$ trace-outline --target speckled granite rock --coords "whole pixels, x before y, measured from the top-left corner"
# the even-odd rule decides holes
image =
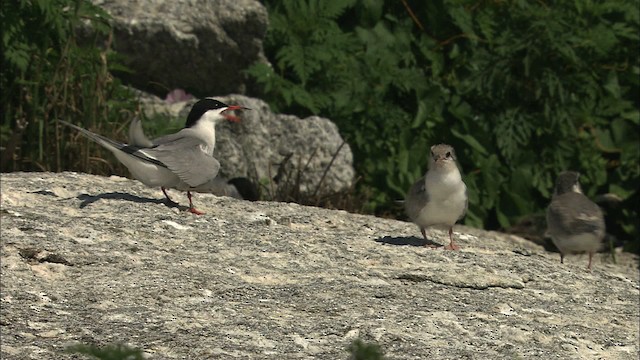
[[[121,342],[143,349],[150,359],[256,358],[275,359],[345,359],[347,345],[356,338],[379,343],[389,359],[638,359],[639,283],[636,268],[610,264],[603,255],[596,259],[594,272],[585,271],[585,257],[570,257],[561,265],[556,254],[545,253],[539,246],[513,236],[456,226],[461,252],[433,250],[421,246],[418,228],[408,223],[284,203],[253,203],[205,194],[196,195],[195,202],[206,214],[199,217],[165,205],[160,190],[147,188],[136,181],[71,173],[18,173],[1,175],[1,354],[3,359],[75,359],[61,351],[65,346],[81,342],[102,345]],[[445,242],[446,232],[434,229],[428,233],[438,242]]]

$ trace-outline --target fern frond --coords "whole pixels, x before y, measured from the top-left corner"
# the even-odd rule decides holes
[[[319,14],[321,16],[330,19],[336,19],[342,15],[346,10],[354,6],[357,0],[315,0],[318,2]]]

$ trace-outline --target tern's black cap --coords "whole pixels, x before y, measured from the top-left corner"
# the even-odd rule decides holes
[[[217,100],[209,98],[204,99],[200,100],[194,104],[188,116],[186,121],[185,128],[188,128],[194,125],[207,111],[212,110],[220,109],[229,107],[230,106]]]

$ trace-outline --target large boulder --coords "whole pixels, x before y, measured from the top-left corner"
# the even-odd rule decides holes
[[[214,94],[245,93],[245,80],[242,71],[256,61],[266,61],[263,52],[262,41],[267,29],[268,17],[265,7],[257,0],[199,0],[177,1],[151,0],[134,1],[118,0],[93,0],[93,3],[103,8],[113,17],[114,37],[114,47],[117,52],[124,55],[125,64],[134,72],[118,74],[135,87],[163,96],[171,89],[182,88],[192,93],[202,95]]]
[[[162,193],[131,180],[70,173],[2,173],[1,204],[1,359],[78,359],[63,352],[65,347],[77,343],[103,345],[123,343],[142,349],[149,359],[347,359],[347,347],[356,339],[378,343],[389,359],[637,359],[639,348],[638,315],[639,288],[637,262],[614,265],[604,253],[596,256],[593,272],[586,271],[586,256],[568,256],[561,265],[558,254],[545,252],[540,246],[514,236],[457,226],[454,233],[462,251],[447,251],[425,248],[417,227],[409,223],[287,203],[250,202],[204,194],[195,195],[196,206],[207,214],[198,216],[164,205]],[[429,229],[428,234],[435,242],[447,243],[447,232]]]
[[[273,113],[264,101],[240,95],[231,95],[215,98],[228,104],[241,105],[251,109],[237,114],[242,120],[238,123],[225,122],[216,128],[216,146],[214,154],[221,164],[220,174],[225,178],[246,177],[257,180],[263,184],[275,181],[275,186],[287,184],[304,195],[331,195],[347,190],[353,185],[355,174],[351,149],[343,140],[336,125],[328,119],[315,116],[302,119],[295,116]],[[183,124],[191,107],[197,100],[170,103],[153,96],[141,95],[143,110],[149,117],[158,118],[156,114],[162,114],[173,121]]]

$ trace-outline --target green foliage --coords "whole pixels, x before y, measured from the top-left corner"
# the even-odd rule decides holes
[[[254,65],[248,72],[262,88],[264,96],[275,110],[303,115],[319,114],[335,121],[354,152],[357,170],[362,176],[360,191],[371,194],[369,210],[388,212],[394,199],[402,198],[412,182],[425,172],[429,146],[443,141],[455,146],[470,194],[470,209],[465,223],[486,228],[508,228],[528,214],[542,214],[549,201],[556,175],[564,169],[580,170],[586,195],[610,192],[624,199],[620,215],[608,229],[619,237],[640,239],[637,206],[640,154],[638,130],[640,115],[638,110],[640,65],[636,50],[640,31],[637,5],[631,1],[598,3],[584,0],[540,2],[519,1],[483,2],[464,0],[444,0],[406,5],[402,2],[378,0],[340,1],[287,0],[267,2],[271,22],[265,46],[274,66]]]
[[[380,346],[374,343],[366,343],[360,339],[355,339],[350,345],[348,349],[350,353],[349,359],[354,360],[380,360],[384,359],[382,350],[381,350]]]
[[[67,347],[66,352],[88,355],[92,358],[103,360],[142,360],[144,359],[142,350],[120,344],[114,345],[110,345],[103,347],[98,347],[94,345],[89,345],[80,344]]]
[[[469,133],[485,147],[498,156],[497,163],[489,166],[493,179],[482,179],[483,166],[477,166],[487,157],[476,152],[466,152],[463,163],[475,165],[481,173],[471,173],[477,187],[470,187],[470,193],[496,192],[494,210],[500,227],[508,228],[524,215],[542,211],[546,205],[557,173],[565,169],[575,169],[581,172],[587,194],[593,198],[596,193],[613,192],[627,200],[637,189],[639,172],[638,123],[638,57],[630,50],[638,40],[638,11],[632,3],[598,4],[582,1],[547,4],[523,2],[489,4],[469,12],[475,15],[470,27],[463,30],[472,39],[478,39],[477,44],[470,43],[459,53],[466,58],[465,65],[455,72],[458,79],[465,79],[454,89],[473,109],[452,126],[461,133]],[[631,226],[625,230],[609,229],[619,234],[638,239],[637,214],[622,221]],[[467,124],[469,118],[490,128],[471,130]],[[626,133],[628,138],[604,138],[613,131]],[[486,186],[496,180],[500,185],[497,190]],[[484,222],[470,222],[482,226]],[[621,192],[618,186],[627,190]]]
[[[88,172],[104,173],[111,169],[102,162],[89,160],[86,141],[76,142],[63,135],[56,120],[62,119],[88,127],[99,128],[105,135],[120,132],[119,125],[130,118],[137,105],[132,95],[109,72],[115,69],[123,70],[115,53],[111,49],[111,34],[108,14],[87,0],[17,1],[2,0],[0,15],[2,23],[3,69],[0,81],[2,88],[2,122],[0,126],[0,139],[2,143],[2,171],[21,170],[46,170],[81,169]]]
[[[271,26],[267,39],[267,47],[279,47],[274,56],[276,69],[257,64],[248,71],[264,86],[265,94],[276,111],[291,111],[299,114],[322,113],[337,121],[348,142],[355,148],[361,172],[365,178],[364,185],[380,189],[394,186],[399,194],[404,192],[404,184],[399,185],[396,178],[387,176],[390,166],[399,166],[402,170],[397,172],[406,181],[418,173],[408,174],[408,149],[398,142],[407,140],[412,133],[407,127],[413,120],[410,113],[398,107],[396,101],[406,102],[408,106],[415,105],[415,95],[410,94],[413,88],[423,88],[423,80],[410,69],[417,63],[412,53],[409,32],[412,22],[388,16],[384,19],[379,18],[382,14],[378,9],[366,7],[357,2],[327,1],[321,2],[327,8],[319,8],[313,1],[303,2],[285,1],[270,10]],[[376,23],[371,27],[353,26],[350,32],[342,30],[335,21],[348,10]],[[372,204],[379,204],[391,200],[382,192],[376,192],[377,200]],[[405,158],[398,164],[390,157],[389,153]],[[381,137],[380,134],[402,133],[403,137]]]

